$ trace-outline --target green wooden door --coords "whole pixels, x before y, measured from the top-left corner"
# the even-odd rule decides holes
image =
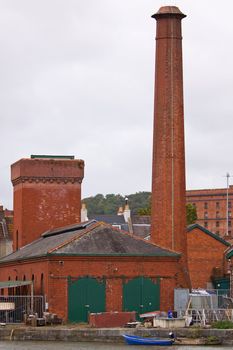
[[[230,278],[228,277],[224,277],[226,278],[216,278],[213,280],[214,288],[219,290],[223,290],[222,294],[225,294],[225,291],[230,289]]]
[[[105,282],[100,282],[94,278],[89,277],[86,277],[75,280],[69,280],[68,285],[68,318],[70,322],[88,322],[88,313],[91,312],[93,313],[105,311]]]
[[[158,310],[160,309],[160,289],[159,282],[155,283],[149,278],[146,278],[141,276],[133,279],[123,284],[123,307],[124,311],[136,311],[138,315],[142,313]]]

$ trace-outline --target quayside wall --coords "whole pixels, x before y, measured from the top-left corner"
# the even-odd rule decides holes
[[[118,328],[78,328],[77,326],[37,327],[12,326],[8,325],[5,327],[0,328],[0,340],[19,341],[23,341],[27,340],[34,341],[69,341],[80,342],[84,341],[93,342],[101,342],[122,343],[124,342],[122,334],[133,334],[141,336],[146,336],[166,338],[168,337],[169,329],[157,329],[153,328],[149,329],[144,328],[140,329]],[[233,330],[208,329],[190,328],[181,328],[173,330],[173,331],[177,338],[181,340],[180,344],[191,345],[218,344],[229,345],[233,345]]]

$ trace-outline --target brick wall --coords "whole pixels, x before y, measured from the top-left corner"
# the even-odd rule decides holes
[[[214,233],[230,241],[233,237],[233,186],[229,186],[228,211],[228,230],[227,227],[226,221],[227,205],[227,200],[226,189],[214,189],[192,190],[186,191],[186,202],[195,205],[197,212],[197,223]]]
[[[106,281],[106,311],[122,311],[122,288],[123,280],[140,276],[149,277],[155,280],[160,279],[161,292],[160,293],[160,309],[166,311],[174,306],[173,291],[177,284],[179,270],[178,263],[176,258],[136,257],[113,257],[109,258],[103,257],[61,257],[49,260],[43,259],[13,264],[0,264],[0,277],[1,281],[7,281],[9,277],[14,281],[17,277],[19,281],[24,278],[27,280],[34,278],[35,294],[41,294],[42,287],[41,284],[41,277],[43,273],[44,293],[49,304],[49,311],[56,313],[60,317],[67,320],[68,304],[68,284],[67,277],[82,277],[89,276],[99,278],[105,277]]]
[[[80,160],[41,159],[22,159],[12,165],[11,170],[12,172],[11,177],[14,188],[14,224],[13,249],[15,250],[27,244],[40,237],[40,234],[50,229],[80,222],[81,200],[81,184],[84,172],[84,162]]]
[[[227,246],[205,233],[198,228],[196,228],[187,233],[188,253],[188,263],[190,276],[192,283],[192,288],[207,288],[207,282],[211,282],[211,277],[213,273],[213,269],[218,272],[222,274],[225,272],[224,265],[225,265],[224,252],[227,248]]]

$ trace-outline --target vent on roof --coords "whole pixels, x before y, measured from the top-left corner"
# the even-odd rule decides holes
[[[75,231],[84,229],[93,224],[97,222],[96,220],[90,220],[90,221],[78,224],[75,224],[59,228],[57,228],[53,230],[47,231],[42,234],[41,237],[45,238],[51,236],[58,235],[63,233]]]
[[[121,229],[121,225],[116,224],[112,224],[112,226],[116,228]]]
[[[68,155],[67,156],[63,155],[31,155],[31,159],[38,159],[36,158],[42,159],[40,158],[45,159],[67,159],[72,160],[76,157]]]

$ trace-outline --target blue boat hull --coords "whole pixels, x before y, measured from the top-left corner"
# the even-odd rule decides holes
[[[127,334],[123,335],[123,336],[127,344],[132,345],[155,345],[164,346],[168,346],[172,345],[174,341],[171,339],[167,339],[149,338],[143,338],[145,337],[126,335]]]

